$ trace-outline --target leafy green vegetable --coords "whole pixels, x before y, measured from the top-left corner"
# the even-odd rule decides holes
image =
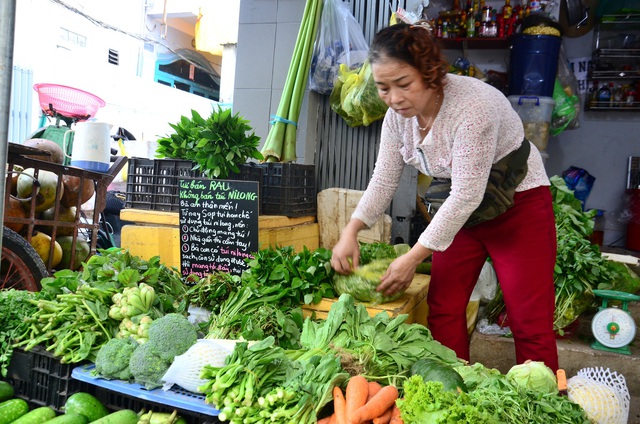
[[[114,304],[113,295],[127,287],[132,287],[144,282],[154,289],[158,301],[151,309],[155,317],[174,312],[184,312],[186,305],[184,297],[186,290],[178,272],[161,264],[157,256],[146,261],[130,254],[127,250],[116,248],[98,250],[99,254],[91,257],[85,264],[81,272],[64,270],[55,273],[53,277],[44,278],[41,282],[43,299],[29,301],[37,307],[37,311],[27,318],[28,328],[16,337],[17,346],[22,347],[27,351],[38,345],[42,344],[64,363],[76,363],[87,360],[94,361],[97,353],[104,344],[118,333],[119,321],[109,316],[109,309]]]
[[[38,310],[36,301],[41,295],[38,293],[21,290],[11,289],[0,290],[0,373],[2,377],[7,377],[7,368],[13,354],[13,345],[16,338],[21,334],[28,330],[30,324],[26,319],[35,314]]]
[[[389,244],[385,242],[359,242],[360,260],[360,266],[365,265],[377,259],[396,258],[398,255],[395,246]]]
[[[356,304],[352,296],[344,293],[332,306],[325,321],[316,322],[307,317],[305,321],[300,341],[303,349],[298,353],[302,356],[315,352],[330,352],[337,355],[341,358],[343,368],[353,375],[360,374],[370,379],[401,387],[398,383],[407,378],[411,367],[418,359],[428,357],[437,358],[450,365],[462,365],[454,351],[435,341],[427,328],[422,325],[406,323],[407,315],[402,314],[392,318],[386,312],[382,312],[371,318],[363,304]]]
[[[542,362],[536,361],[527,361],[524,363],[515,365],[507,372],[506,377],[512,384],[543,393],[557,393],[558,389],[555,375],[551,369]]]
[[[215,405],[220,411],[220,421],[242,422],[243,417],[251,417],[251,422],[292,422],[304,424],[315,423],[318,412],[332,399],[331,392],[334,386],[342,384],[349,376],[342,370],[338,358],[333,355],[311,355],[300,358],[295,357],[280,347],[274,345],[274,337],[268,337],[249,347],[247,342],[239,342],[223,367],[204,366],[200,377],[208,381],[199,388],[205,395],[206,401]]]
[[[345,294],[349,294],[359,301],[366,302],[371,302],[375,304],[379,304],[392,301],[400,297],[405,292],[398,292],[391,296],[387,296],[383,293],[376,290],[381,278],[387,270],[394,258],[386,258],[384,259],[375,259],[365,265],[361,266],[356,269],[349,275],[341,275],[335,274],[333,283],[335,291],[340,295]]]
[[[331,251],[321,248],[312,251],[305,247],[301,252],[295,252],[292,246],[260,249],[253,259],[247,260],[248,268],[242,275],[239,288],[229,294],[226,300],[219,304],[219,311],[212,316],[206,337],[215,339],[241,336],[248,340],[260,340],[267,336],[274,336],[280,346],[291,348],[298,348],[302,321],[301,304],[318,303],[324,297],[333,297],[331,278],[333,271],[330,265]]]
[[[425,381],[419,376],[413,376],[404,382],[404,399],[397,401],[404,424],[449,424],[506,423],[519,424],[523,423],[534,424],[561,423],[570,424],[586,424],[590,422],[584,410],[578,405],[555,393],[542,393],[511,384],[505,375],[500,374],[497,370],[487,369],[481,364],[466,365],[455,368],[465,379],[469,392],[456,392],[444,390],[443,384],[435,381]]]
[[[204,176],[215,178],[226,178],[231,173],[240,173],[239,165],[244,164],[250,157],[261,161],[263,157],[257,148],[261,139],[253,133],[246,135],[252,130],[247,121],[237,113],[233,116],[231,109],[224,110],[219,106],[206,120],[195,110],[191,111],[191,120],[183,115],[177,124],[169,124],[175,132],[158,140],[158,145],[155,156],[191,160],[195,162],[193,170],[201,170]]]

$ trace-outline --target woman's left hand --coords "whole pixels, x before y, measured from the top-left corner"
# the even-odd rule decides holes
[[[381,278],[381,282],[376,289],[379,292],[381,292],[388,296],[405,291],[412,283],[418,264],[431,255],[432,251],[418,244],[417,244],[408,253],[401,256],[394,260]]]

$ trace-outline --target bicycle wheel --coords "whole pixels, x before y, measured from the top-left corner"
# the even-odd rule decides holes
[[[32,291],[39,291],[41,287],[40,283],[41,279],[47,277],[48,273],[45,265],[32,246],[20,235],[7,227],[3,227],[2,248],[2,252],[0,264],[0,289],[9,289],[11,288]]]

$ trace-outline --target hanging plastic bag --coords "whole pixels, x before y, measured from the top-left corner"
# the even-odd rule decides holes
[[[330,97],[330,102],[331,108],[345,120],[349,126],[353,127],[362,125],[366,126],[377,120],[383,118],[388,108],[379,96],[374,82],[370,64],[368,59],[359,70],[349,70],[346,66],[341,65],[336,83]]]
[[[356,69],[362,66],[368,54],[368,45],[365,39],[360,25],[342,0],[324,0],[320,26],[316,37],[309,76],[309,89],[322,94],[329,94],[334,87],[334,83],[338,75],[340,65],[345,65],[350,69]]]
[[[571,69],[563,47],[561,46],[559,54],[558,69],[553,92],[553,99],[555,104],[552,116],[550,131],[551,135],[555,136],[567,129],[574,129],[579,126],[580,98],[577,78]]]

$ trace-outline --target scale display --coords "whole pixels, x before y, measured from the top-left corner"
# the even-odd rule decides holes
[[[625,354],[630,354],[629,344],[635,339],[636,329],[636,325],[633,318],[628,310],[628,301],[640,301],[640,296],[622,292],[609,290],[593,290],[594,294],[603,299],[602,305],[592,319],[592,332],[596,340],[591,348]],[[608,306],[608,300],[615,300],[623,302],[621,307],[613,306]]]

